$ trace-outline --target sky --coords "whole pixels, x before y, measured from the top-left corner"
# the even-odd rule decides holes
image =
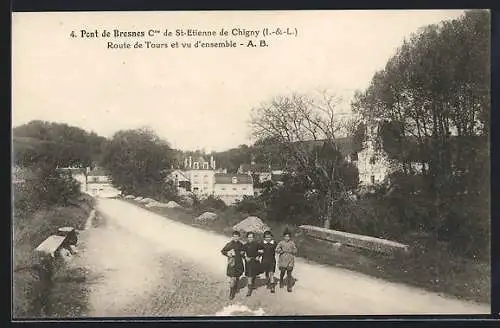
[[[220,151],[251,142],[248,121],[251,109],[276,96],[294,92],[310,94],[323,90],[342,96],[345,102],[341,112],[348,112],[348,103],[354,91],[366,89],[375,72],[382,69],[404,40],[423,26],[458,17],[463,14],[463,10],[365,11],[278,11],[176,12],[12,13],[12,86],[13,90],[12,123],[14,127],[37,119],[73,125],[109,138],[118,130],[149,127],[177,149],[190,150]],[[220,41],[225,38],[238,44],[265,39],[269,47],[207,48],[169,48],[172,42]],[[173,32],[173,36],[102,38],[103,30],[112,31],[116,29],[123,32],[157,30],[163,32],[167,29]],[[175,37],[176,29],[214,30],[218,32],[223,28],[229,32],[228,37]],[[298,33],[294,36],[261,37],[266,26],[271,31],[279,28]],[[147,41],[168,44],[168,48],[134,49],[133,43]],[[257,37],[231,36],[232,29],[260,31]],[[107,49],[108,41],[118,44],[128,41],[133,49]],[[98,30],[99,38],[80,38],[82,29],[89,31]],[[77,38],[70,37],[71,30],[76,32]]]

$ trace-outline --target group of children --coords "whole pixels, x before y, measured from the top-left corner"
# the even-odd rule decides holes
[[[263,241],[259,242],[255,240],[255,236],[253,232],[248,232],[246,236],[247,242],[243,244],[240,240],[241,234],[237,231],[232,232],[232,240],[226,244],[222,250],[222,254],[228,258],[227,275],[230,279],[230,289],[229,298],[233,299],[237,291],[239,279],[244,273],[248,280],[248,289],[247,296],[251,296],[252,292],[255,287],[256,277],[265,272],[267,287],[273,293],[275,293],[275,279],[274,275],[276,267],[276,254],[278,254],[278,265],[280,272],[280,278],[279,282],[280,288],[284,288],[284,280],[286,272],[287,288],[288,293],[292,291],[292,274],[295,256],[297,252],[297,247],[292,239],[290,231],[285,231],[283,235],[283,240],[278,243],[274,240],[271,231],[265,231]]]

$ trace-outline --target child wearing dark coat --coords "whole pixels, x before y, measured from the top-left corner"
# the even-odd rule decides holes
[[[247,296],[251,296],[252,291],[255,287],[256,278],[260,273],[260,261],[258,260],[260,247],[259,243],[255,241],[253,232],[247,232],[247,243],[243,245],[243,250],[245,254],[245,274],[248,279],[248,289]]]
[[[244,255],[243,247],[243,243],[239,239],[241,234],[237,231],[232,232],[232,240],[225,245],[221,251],[222,254],[228,258],[228,262],[227,267],[226,274],[230,279],[230,287],[229,298],[233,300],[237,291],[239,279],[244,272],[243,253]]]
[[[261,261],[262,270],[265,274],[267,282],[267,288],[270,289],[271,293],[275,293],[274,275],[276,267],[276,250],[277,244],[274,240],[271,231],[264,231],[264,239],[261,244],[261,248],[259,251],[261,255],[262,260]]]

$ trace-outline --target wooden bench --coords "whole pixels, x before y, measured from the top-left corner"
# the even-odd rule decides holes
[[[404,244],[384,239],[333,230],[307,225],[303,225],[299,227],[305,236],[315,239],[327,241],[333,243],[339,243],[353,247],[390,255],[396,253],[407,253],[409,250],[409,246]]]
[[[51,235],[40,244],[34,251],[38,253],[44,255],[49,255],[53,258],[57,256],[62,249],[66,249],[73,253],[72,246],[76,245],[78,240],[76,230],[72,227],[60,227],[56,235]]]
[[[65,240],[66,240],[66,236],[52,235],[51,235],[40,244],[35,250],[35,252],[37,252],[43,255],[49,255],[54,258],[57,253],[62,247]]]

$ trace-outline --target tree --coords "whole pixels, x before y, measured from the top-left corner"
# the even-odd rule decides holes
[[[236,173],[241,164],[248,164],[251,162],[252,154],[252,148],[247,145],[240,145],[236,148],[230,149],[226,151],[222,152],[215,153],[214,156],[217,160],[217,166],[227,169],[229,173]]]
[[[173,158],[173,153],[167,142],[161,139],[152,131],[148,129],[136,129],[134,130],[123,130],[115,133],[112,139],[106,147],[103,157],[103,166],[110,172],[113,183],[124,192],[129,193],[135,193],[158,197],[164,194],[166,190],[165,180],[171,166]],[[170,193],[172,188],[167,188]]]
[[[478,186],[477,178],[490,171],[488,165],[478,165],[478,163],[489,163],[490,89],[490,19],[488,11],[475,10],[467,12],[460,18],[425,27],[403,44],[382,70],[376,73],[367,89],[356,93],[352,106],[354,111],[362,116],[367,122],[381,121],[378,141],[392,160],[401,164],[403,174],[414,174],[412,164],[420,163],[422,167],[421,173],[426,181],[423,187],[430,197],[435,231],[452,230],[449,219],[450,204],[462,195],[467,194],[469,203],[475,202],[470,195],[481,193],[484,200],[490,199],[484,186]],[[454,220],[462,220],[456,214]]]
[[[14,128],[13,131],[13,144],[14,160],[15,164],[23,166],[29,166],[41,164],[56,167],[78,166],[83,167],[91,165],[92,162],[99,162],[103,147],[107,141],[106,138],[99,136],[93,132],[89,133],[82,129],[64,124],[41,121],[32,121],[28,123]]]
[[[317,192],[316,200],[325,228],[330,227],[336,205],[346,198],[351,185],[345,183],[341,168],[345,165],[343,156],[339,151],[336,144],[336,135],[345,130],[345,122],[337,118],[336,107],[339,102],[339,98],[324,92],[320,100],[298,94],[276,97],[270,102],[253,109],[250,122],[254,136],[258,140],[276,140],[283,146],[282,158],[287,171],[295,174],[294,179],[304,179],[301,184],[304,188],[301,194],[305,194],[309,189]]]

